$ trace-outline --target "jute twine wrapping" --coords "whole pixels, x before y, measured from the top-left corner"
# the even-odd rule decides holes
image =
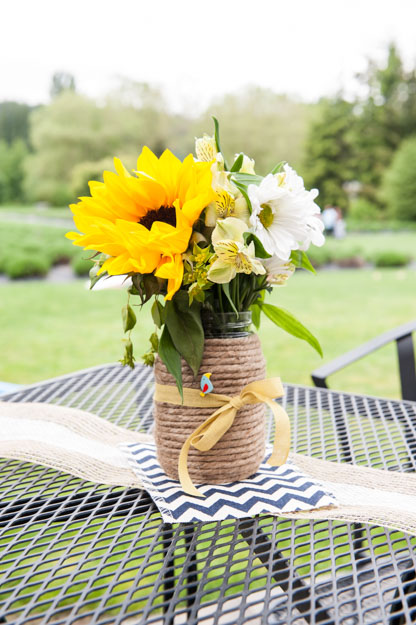
[[[245,405],[238,411],[234,424],[211,450],[203,452],[191,447],[188,458],[188,467],[190,476],[194,483],[226,483],[244,479],[255,473],[264,458],[266,437],[264,404]],[[265,362],[258,335],[253,334],[240,338],[206,338],[203,358],[198,374],[195,378],[187,363],[182,362],[183,387],[199,389],[201,377],[204,373],[211,372],[211,380],[214,386],[214,392],[231,396],[238,395],[246,384],[265,378]],[[212,414],[213,408],[196,408],[170,404],[154,401],[155,438],[159,462],[168,476],[178,480],[178,461],[180,451],[185,441],[192,432]],[[158,384],[175,385],[175,380],[158,357],[155,364],[155,380]]]

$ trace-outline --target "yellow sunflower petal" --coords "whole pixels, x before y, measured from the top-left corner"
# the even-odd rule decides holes
[[[120,159],[115,157],[114,160],[114,164],[116,171],[120,176],[131,177],[131,175],[122,163]]]
[[[165,300],[170,300],[173,296],[180,288],[182,282],[184,270],[182,257],[179,253],[173,256],[164,256],[161,261],[159,266],[155,274],[158,277],[168,279],[168,291]]]
[[[205,194],[203,195],[199,195],[187,201],[182,207],[182,212],[187,218],[189,223],[192,224],[196,222],[204,208],[209,205],[212,200],[211,194]]]
[[[178,196],[178,191],[180,176],[183,164],[170,150],[165,150],[160,158],[160,169],[159,180],[161,184],[163,184],[166,194],[167,204],[171,206]]]
[[[151,177],[156,180],[159,176],[159,161],[152,151],[146,146],[144,146],[140,155],[137,161],[137,172],[147,177]]]

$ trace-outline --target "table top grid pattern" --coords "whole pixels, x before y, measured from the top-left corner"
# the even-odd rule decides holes
[[[267,624],[339,623],[343,625],[366,623],[412,623],[416,618],[415,555],[416,538],[382,528],[326,521],[291,521],[270,517],[216,523],[170,526],[162,523],[158,512],[146,492],[91,484],[47,468],[14,461],[3,461],[0,466],[0,618],[17,625],[152,624],[202,623],[206,625]],[[288,384],[283,402],[292,420],[293,446],[296,451],[334,461],[344,461],[393,470],[414,471],[416,454],[416,404],[352,395]],[[3,397],[7,401],[49,402],[88,410],[125,427],[141,431],[152,430],[152,371],[140,366],[133,371],[113,364],[38,384]]]

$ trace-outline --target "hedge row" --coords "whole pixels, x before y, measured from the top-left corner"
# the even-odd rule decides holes
[[[77,275],[87,275],[92,262],[84,260],[86,253],[75,247],[64,237],[66,229],[41,225],[17,224],[9,222],[3,222],[0,227],[0,273],[6,274],[11,279],[30,277],[43,277],[48,273],[52,266],[70,263]]]
[[[362,267],[368,264],[378,267],[403,267],[408,265],[412,260],[412,256],[405,252],[395,250],[373,251],[365,253],[359,248],[353,248],[335,250],[325,246],[321,248],[314,248],[309,250],[308,255],[313,265],[318,268],[330,264],[346,268],[357,268]]]
[[[75,247],[64,237],[66,229],[62,228],[41,225],[17,224],[9,222],[3,222],[0,226],[0,272],[13,279],[28,277],[44,277],[55,264],[71,263],[76,276],[86,276],[91,266],[91,261],[87,260],[88,253]],[[357,245],[357,241],[345,241],[340,246],[337,241],[329,240],[322,248],[311,247],[308,254],[314,266],[319,267],[328,264],[334,264],[341,267],[361,267],[368,263],[377,267],[395,267],[406,266],[412,259],[411,255],[404,251],[390,249],[376,250],[366,250],[364,245]]]

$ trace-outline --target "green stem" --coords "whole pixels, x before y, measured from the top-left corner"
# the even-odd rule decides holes
[[[239,274],[237,273],[235,278],[236,284],[236,298],[234,302],[235,305],[237,310],[240,312],[240,285]]]
[[[233,279],[232,284],[232,292],[231,297],[232,295],[232,300],[234,304],[238,311],[238,309],[236,304],[237,296],[237,274],[235,278]]]
[[[246,304],[248,308],[255,302],[257,298],[257,294],[262,292],[266,286],[267,280],[265,277],[257,278],[252,274],[251,277],[251,290],[247,299],[247,304]]]
[[[249,276],[244,276],[244,282],[242,290],[241,288],[240,303],[240,311],[244,311],[247,310],[246,299],[247,301],[250,289],[250,284],[251,280]]]
[[[222,295],[222,288],[220,284],[218,286],[217,284],[218,297],[220,309],[221,313],[224,313]]]

